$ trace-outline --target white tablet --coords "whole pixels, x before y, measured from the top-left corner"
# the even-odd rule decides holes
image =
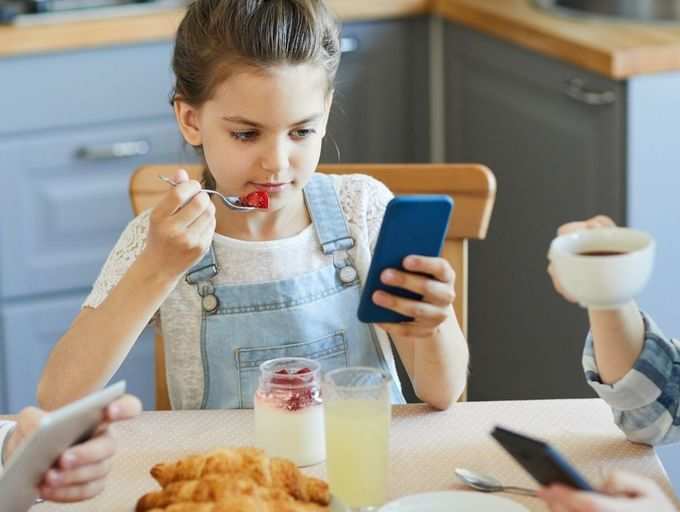
[[[51,468],[62,452],[71,446],[85,440],[91,436],[102,419],[102,409],[125,393],[125,380],[112,385],[45,415],[41,420],[39,426],[15,451],[0,478],[0,512],[25,512],[31,507],[38,496],[38,487],[46,471]]]

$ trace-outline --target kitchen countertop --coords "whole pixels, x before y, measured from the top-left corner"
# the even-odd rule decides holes
[[[595,21],[582,18],[561,17],[533,8],[528,0],[328,0],[331,6],[343,21],[392,18],[435,13],[446,19],[531,49],[615,79],[624,79],[632,76],[659,72],[680,70],[680,26]],[[139,16],[38,26],[0,27],[0,58],[27,54],[69,50],[117,44],[132,44],[171,39],[183,14],[181,9]]]
[[[572,63],[582,68],[599,73],[611,78],[622,79],[637,75],[680,70],[680,25],[645,24],[614,21],[597,21],[593,19],[560,16],[534,8],[529,0],[434,0],[434,10],[446,19],[534,50],[540,53]]]
[[[74,22],[50,25],[16,26],[0,26],[0,58],[27,54],[78,49],[119,44],[134,44],[172,39],[184,13],[184,9],[173,9],[151,14]],[[383,19],[428,14],[431,10],[431,0],[328,0],[328,3],[341,20],[347,21]]]

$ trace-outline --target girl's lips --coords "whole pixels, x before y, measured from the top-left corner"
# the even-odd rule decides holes
[[[290,185],[290,183],[271,183],[263,184],[253,183],[256,190],[263,191],[269,193],[274,193],[283,191],[286,187]]]

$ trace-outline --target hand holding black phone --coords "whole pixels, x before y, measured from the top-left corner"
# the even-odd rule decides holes
[[[563,484],[584,491],[594,492],[595,490],[579,472],[555,449],[547,443],[497,426],[491,434],[499,443],[536,481],[545,486],[557,483]]]

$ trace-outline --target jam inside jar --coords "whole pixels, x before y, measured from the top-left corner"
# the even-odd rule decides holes
[[[257,446],[265,450],[268,456],[287,458],[299,466],[307,466],[323,462],[325,458],[324,416],[321,395],[321,368],[318,362],[310,359],[289,357],[270,360],[260,365],[259,385],[254,398],[255,434]]]

